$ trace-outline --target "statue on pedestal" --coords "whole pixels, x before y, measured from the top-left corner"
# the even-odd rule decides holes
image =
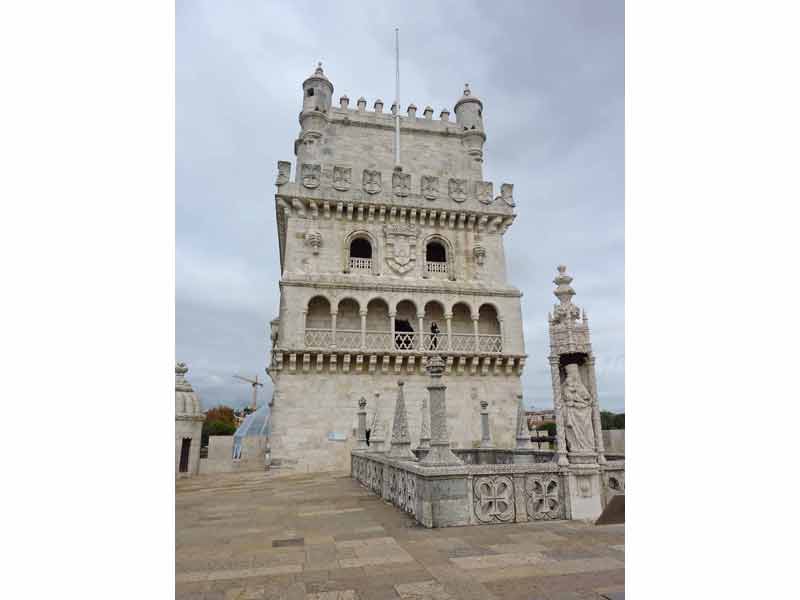
[[[566,435],[567,446],[569,452],[595,451],[595,446],[593,428],[592,399],[589,392],[581,380],[578,364],[567,364],[566,369],[566,378],[562,385],[562,401],[565,413]]]

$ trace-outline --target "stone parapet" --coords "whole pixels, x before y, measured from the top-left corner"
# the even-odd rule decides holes
[[[351,454],[351,476],[374,493],[415,518],[417,522],[428,528],[569,519],[590,519],[598,517],[602,508],[613,495],[624,494],[624,463],[588,469],[581,467],[560,467],[554,462],[515,462],[500,464],[471,464],[426,467],[424,463],[394,459],[386,455],[354,450]],[[516,454],[513,450],[496,451],[507,459],[507,453]],[[480,450],[484,454],[491,454],[493,450]]]

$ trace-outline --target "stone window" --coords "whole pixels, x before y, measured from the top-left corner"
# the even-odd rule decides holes
[[[308,94],[306,94],[310,97],[314,96],[314,90],[313,88],[309,88],[308,90]]]
[[[361,238],[355,238],[350,245],[350,257],[355,258],[372,259],[372,247],[368,239]]]
[[[426,247],[426,258],[427,262],[446,262],[446,251],[444,246],[439,241],[430,241]]]

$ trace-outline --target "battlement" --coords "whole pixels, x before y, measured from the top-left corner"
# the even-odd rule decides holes
[[[451,111],[447,108],[441,108],[438,118],[434,118],[434,109],[430,106],[426,106],[421,116],[417,115],[418,107],[412,103],[407,106],[405,113],[400,112],[400,128],[410,128],[416,130],[450,135],[473,130],[483,132],[482,128],[478,130],[476,125],[464,126],[459,127],[458,123],[451,119]],[[383,101],[379,99],[374,102],[371,110],[367,108],[367,102],[364,98],[360,98],[355,108],[349,106],[349,99],[346,95],[339,99],[340,107],[332,107],[328,115],[330,119],[344,121],[348,120],[352,123],[363,123],[368,125],[394,128],[395,119],[397,111],[394,104],[388,112],[383,110]]]
[[[466,83],[462,96],[454,105],[455,120],[451,120],[451,111],[444,107],[435,120],[433,107],[425,106],[421,116],[417,116],[417,106],[412,103],[407,106],[404,115],[400,106],[393,104],[387,112],[383,100],[376,99],[369,110],[366,98],[360,97],[353,108],[347,95],[340,96],[338,108],[333,106],[333,85],[319,65],[314,74],[303,82],[303,101],[299,119],[301,130],[294,146],[298,166],[304,164],[337,162],[354,168],[386,171],[396,167],[395,146],[396,125],[399,121],[400,153],[400,164],[404,173],[462,179],[482,180],[483,149],[486,139],[483,123],[483,102],[473,95]]]

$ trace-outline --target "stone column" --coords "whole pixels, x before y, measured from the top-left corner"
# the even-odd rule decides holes
[[[604,442],[602,432],[602,425],[600,415],[599,398],[597,392],[595,365],[595,357],[590,354],[586,361],[589,389],[593,402],[592,407],[593,429],[595,440],[595,450],[597,453],[597,459],[599,464],[606,464],[606,459],[604,455]]]
[[[397,383],[399,387],[395,408],[390,449],[387,456],[398,459],[405,460],[417,460],[410,448],[410,439],[408,431],[407,415],[406,410],[403,391],[405,383],[401,381]]]
[[[370,435],[370,442],[369,449],[373,452],[381,452],[385,450],[383,446],[385,438],[386,427],[381,418],[380,413],[380,403],[379,399],[380,395],[378,392],[375,392],[375,412]]]
[[[481,439],[480,448],[494,448],[491,439],[488,408],[488,403],[485,399],[480,401],[481,429],[482,434]]]
[[[528,427],[526,413],[522,394],[517,394],[518,405],[516,431],[516,449],[530,449],[532,448],[530,431]]]
[[[364,350],[366,349],[366,328],[367,310],[360,310],[361,324],[361,349]]]
[[[557,433],[556,450],[559,466],[568,466],[569,462],[567,457],[567,453],[565,435],[565,421],[563,413],[560,384],[559,357],[555,355],[549,357],[554,403],[554,408],[556,419],[556,429]]]
[[[422,448],[429,449],[430,447],[431,434],[430,423],[430,412],[427,397],[423,397],[421,408],[421,418],[420,441],[418,448]]]
[[[302,312],[303,326],[303,347],[307,346],[306,340],[307,318],[307,310],[303,310]]]
[[[474,336],[474,345],[475,343],[474,351],[477,353],[479,350],[479,331],[478,322],[479,320],[478,316],[472,316]]]
[[[424,315],[419,315],[418,313],[417,317],[418,323],[418,337],[419,335],[418,344],[418,349],[423,352],[424,348]]]
[[[501,345],[501,352],[505,352],[505,333],[504,322],[503,318],[498,317],[499,326],[501,342],[500,347]]]
[[[460,466],[464,464],[451,452],[447,424],[446,395],[446,385],[440,382],[445,366],[443,359],[438,355],[434,355],[428,360],[427,369],[431,379],[431,383],[427,388],[429,392],[430,404],[431,432],[430,450],[426,457],[420,462],[423,466]]]
[[[366,437],[366,401],[363,396],[358,402],[359,409],[357,413],[358,418],[357,433],[357,442],[356,449],[361,450],[367,450]]]
[[[447,346],[446,351],[452,351],[452,314],[445,314],[446,325],[447,339]]]
[[[337,312],[331,311],[331,326],[332,340],[331,347],[334,348],[336,347],[336,336],[337,316]]]
[[[389,320],[390,342],[388,350],[395,350],[395,322],[396,312],[389,312]]]

